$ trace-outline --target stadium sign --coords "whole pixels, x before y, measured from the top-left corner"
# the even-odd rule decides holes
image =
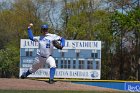
[[[93,70],[95,71],[91,70],[82,70],[76,69],[78,70],[70,69],[56,69],[55,77],[58,78],[77,78],[92,79],[100,79],[100,71],[98,70]],[[29,77],[34,77],[39,78],[40,77],[41,78],[45,78],[50,76],[49,70],[50,71],[49,69],[40,69],[38,70],[34,73],[28,76]],[[20,73],[21,72],[27,71],[27,69],[20,69]]]
[[[65,46],[62,50],[54,49],[54,52],[52,56],[55,58],[57,67],[55,75],[56,78],[75,78],[94,79],[100,79],[101,75],[101,41],[97,41],[79,40],[66,40],[65,45]],[[19,75],[20,77],[22,73],[32,66],[34,58],[36,57],[36,54],[38,50],[39,45],[38,42],[34,42],[28,39],[21,39],[20,46],[20,71]],[[41,78],[45,77],[49,77],[49,67],[47,64],[42,67],[42,68],[38,70],[34,73],[28,76],[31,77],[37,77]]]
[[[65,45],[66,46],[62,49],[101,49],[101,41],[88,41],[82,40],[84,41],[80,40],[66,40]],[[20,47],[23,48],[38,48],[38,42],[34,42],[28,39],[21,39],[21,43]]]

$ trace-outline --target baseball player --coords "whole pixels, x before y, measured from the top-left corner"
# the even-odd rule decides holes
[[[23,72],[23,74],[21,76],[22,79],[26,78],[29,75],[35,72],[46,63],[49,64],[50,68],[50,76],[49,83],[52,84],[54,83],[54,78],[56,67],[55,59],[52,57],[53,47],[54,47],[53,43],[54,39],[55,41],[58,40],[60,41],[60,48],[61,46],[60,50],[61,49],[63,48],[65,44],[65,40],[64,38],[59,36],[55,34],[52,34],[48,33],[48,25],[45,25],[47,24],[41,26],[41,31],[42,35],[38,36],[33,36],[33,34],[31,28],[33,25],[31,22],[28,27],[28,35],[30,40],[34,41],[39,43],[39,51],[37,51],[37,56],[34,60],[33,64],[31,68],[29,68],[27,72]]]

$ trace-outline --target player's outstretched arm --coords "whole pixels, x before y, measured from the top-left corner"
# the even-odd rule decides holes
[[[34,38],[31,28],[33,25],[31,22],[28,27],[28,35],[30,40],[34,41],[34,39],[32,38]]]

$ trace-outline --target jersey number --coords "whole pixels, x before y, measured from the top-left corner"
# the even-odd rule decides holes
[[[50,40],[47,40],[46,48],[50,48]]]

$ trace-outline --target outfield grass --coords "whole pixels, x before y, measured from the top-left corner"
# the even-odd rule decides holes
[[[106,92],[92,91],[55,91],[41,90],[0,90],[0,93],[112,93],[110,92]],[[125,92],[119,92],[122,93],[127,93]],[[114,91],[113,93],[115,93]],[[118,93],[117,91],[116,93]]]

